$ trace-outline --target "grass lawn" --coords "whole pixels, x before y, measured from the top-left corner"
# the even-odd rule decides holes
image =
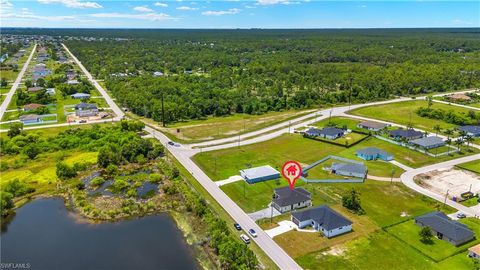
[[[394,226],[387,229],[387,231],[402,241],[418,250],[435,261],[440,261],[457,253],[466,251],[470,247],[480,242],[480,239],[476,239],[457,247],[443,240],[433,238],[433,244],[425,244],[420,241],[419,233],[420,227],[414,224],[414,220],[410,220]],[[467,218],[459,221],[465,224],[474,231],[475,235],[480,235],[480,220],[472,218]]]
[[[7,81],[13,81],[17,78],[19,71],[7,70],[2,70],[0,73],[0,79],[2,78],[6,78]],[[21,68],[20,66],[19,70]]]
[[[427,101],[421,100],[413,100],[411,101],[399,102],[395,103],[365,107],[350,111],[351,114],[372,118],[393,122],[398,124],[407,125],[411,122],[413,127],[435,133],[433,127],[438,124],[442,130],[448,129],[456,127],[456,125],[450,124],[440,120],[431,119],[418,116],[415,111],[421,107],[427,107],[428,105]],[[451,110],[458,112],[468,113],[469,110],[465,108],[439,103],[434,103],[431,108],[442,109],[446,111]]]
[[[465,200],[461,202],[460,203],[465,206],[469,207],[473,206],[478,205],[478,199],[480,198],[476,197],[472,197],[472,198]]]
[[[480,174],[480,160],[475,160],[470,162],[457,165],[457,167],[462,168],[460,169],[465,169]]]
[[[296,111],[270,112],[265,114],[259,115],[235,114],[235,115],[223,117],[210,117],[205,120],[194,120],[186,122],[182,122],[169,125],[167,128],[162,128],[166,135],[173,140],[184,143],[190,143],[210,140],[228,137],[249,132],[290,120],[312,112],[311,109],[307,111]],[[179,133],[177,133],[177,129],[181,129]]]
[[[438,263],[437,266],[438,269],[447,270],[453,269],[466,270],[470,270],[475,269],[474,266],[473,259],[468,257],[465,253],[460,253],[456,255],[446,259]]]
[[[361,122],[360,120],[352,119],[353,118],[339,117],[331,117],[333,118],[328,118],[315,123],[312,125],[321,128],[330,125],[334,125],[342,129],[345,125],[348,129],[357,129],[357,124]]]
[[[5,112],[2,119],[0,120],[2,121],[17,120],[21,114],[23,112],[21,111],[7,111],[9,112]]]
[[[5,94],[9,92],[11,88],[11,85],[9,84],[6,86],[0,87],[0,94]]]
[[[305,269],[331,269],[340,270],[363,269],[384,269],[407,270],[415,269],[418,270],[428,270],[435,269],[435,263],[427,258],[417,251],[411,248],[387,233],[382,231],[379,231],[368,236],[337,246],[330,250],[319,251],[310,253],[297,258],[296,261]]]

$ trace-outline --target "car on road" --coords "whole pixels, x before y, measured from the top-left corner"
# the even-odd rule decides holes
[[[248,244],[250,243],[250,239],[247,235],[243,234],[241,235],[240,236],[241,240],[245,243]]]
[[[257,234],[255,230],[253,229],[249,229],[248,232],[253,238],[256,238],[257,236]]]
[[[241,231],[242,230],[241,226],[237,223],[235,223],[234,226],[238,231]]]
[[[80,120],[79,123],[86,123],[87,121],[83,119],[84,120]]]
[[[466,215],[463,213],[457,213],[456,217],[459,219],[466,218]]]
[[[176,144],[174,142],[170,141],[169,140],[168,144],[174,146]]]

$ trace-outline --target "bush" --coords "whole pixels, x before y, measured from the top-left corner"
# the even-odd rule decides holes
[[[13,199],[13,195],[10,193],[4,191],[0,191],[0,214],[1,216],[5,216],[8,212],[8,211],[14,207]]]
[[[13,197],[17,197],[22,196],[29,193],[35,192],[35,189],[27,186],[24,182],[21,182],[17,179],[10,181],[4,186],[4,191],[9,193],[13,195]]]
[[[58,162],[56,166],[56,174],[58,178],[63,180],[71,178],[76,176],[77,174],[76,170],[72,167],[62,162]]]
[[[90,185],[96,187],[100,186],[101,185],[105,182],[105,179],[102,177],[97,177],[93,178],[90,182]]]
[[[364,214],[365,212],[361,206],[359,195],[359,193],[354,189],[353,188],[350,192],[342,197],[342,205],[346,208],[358,214]]]
[[[122,179],[116,179],[112,185],[111,188],[112,192],[117,193],[123,192],[123,191],[129,187],[129,183],[126,181]]]
[[[4,161],[0,161],[0,171],[4,171],[9,169],[9,167],[8,163]]]

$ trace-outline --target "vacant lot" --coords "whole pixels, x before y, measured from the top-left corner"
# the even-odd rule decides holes
[[[443,240],[433,238],[433,244],[425,244],[420,241],[419,233],[420,227],[414,224],[414,220],[410,220],[394,226],[387,229],[387,231],[402,241],[420,251],[420,252],[436,261],[440,261],[455,254],[466,250],[470,247],[480,242],[480,238],[457,247]],[[474,231],[476,236],[480,234],[480,220],[472,218],[467,218],[459,221],[465,224]]]
[[[428,105],[427,101],[421,100],[411,100],[413,101],[400,102],[382,105],[371,106],[353,110],[349,113],[357,115],[391,122],[407,126],[410,122],[413,127],[435,133],[433,127],[438,124],[442,130],[449,129],[456,127],[455,125],[447,123],[443,121],[421,117],[416,114],[416,110],[421,107],[427,107]],[[431,108],[442,109],[446,111],[451,110],[458,112],[468,113],[468,109],[446,104],[434,103]]]
[[[478,174],[480,174],[480,160],[475,160],[470,162],[457,165],[457,167],[474,172]]]
[[[453,197],[460,198],[462,193],[470,191],[476,193],[480,191],[480,176],[472,172],[466,170],[450,169],[441,169],[418,175],[415,179],[415,181],[424,187],[444,197],[448,192],[448,197],[453,199]]]

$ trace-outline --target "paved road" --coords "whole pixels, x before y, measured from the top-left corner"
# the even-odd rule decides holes
[[[301,269],[301,267],[276,243],[232,200],[190,159],[190,156],[185,154],[185,153],[190,151],[181,147],[170,146],[166,143],[171,140],[163,134],[147,126],[145,130],[151,134],[169,149],[169,150],[175,157],[226,211],[230,216],[246,230],[253,228],[257,232],[258,236],[256,238],[252,238],[263,251],[277,264],[280,269]]]
[[[409,187],[409,188],[436,200],[443,203],[445,199],[445,197],[433,192],[418,185],[414,181],[414,177],[419,174],[427,172],[444,168],[448,168],[459,164],[476,160],[480,160],[480,154],[464,157],[453,160],[443,162],[427,166],[420,168],[407,171],[400,176],[402,183]],[[469,216],[480,216],[480,208],[470,208],[462,205],[453,201],[447,199],[446,204],[464,213]]]
[[[36,50],[37,44],[35,44],[27,60],[24,64],[23,68],[22,68],[12,86],[5,99],[0,106],[0,119],[2,119],[5,112],[7,108],[10,103],[12,98],[15,93],[16,90],[19,86],[23,77],[24,73],[25,73],[34,54]]]
[[[89,72],[83,65],[70,51],[66,45],[62,43],[62,45],[76,63],[81,69],[90,81],[100,93],[104,98],[109,106],[114,112],[117,116],[116,119],[120,119],[124,117],[124,113],[112,99],[105,90],[93,77]]]

